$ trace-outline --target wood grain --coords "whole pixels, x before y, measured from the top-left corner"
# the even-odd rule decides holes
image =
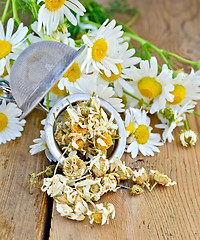
[[[75,240],[92,240],[107,239],[111,240],[154,239],[200,239],[200,175],[199,140],[196,146],[188,149],[182,147],[179,142],[179,138],[180,128],[175,131],[175,141],[160,148],[161,152],[153,157],[146,157],[140,156],[133,160],[128,154],[123,156],[128,166],[135,167],[145,167],[148,169],[157,169],[167,174],[173,179],[177,181],[177,186],[170,188],[157,187],[151,195],[148,191],[143,195],[136,197],[131,197],[126,190],[121,190],[116,193],[109,193],[102,198],[99,202],[110,202],[114,204],[116,209],[116,218],[107,225],[102,226],[96,225],[90,225],[87,220],[80,222],[75,222],[61,217],[57,212],[54,204],[52,219],[50,237],[51,240],[62,240],[66,239]],[[159,47],[176,53],[186,58],[195,60],[199,59],[200,53],[200,30],[199,26],[200,18],[200,2],[196,0],[172,1],[154,0],[150,1],[146,0],[137,0],[133,1],[129,0],[130,6],[137,6],[140,11],[140,15],[138,19],[132,27],[134,31],[144,38],[154,43]],[[189,119],[189,123],[192,129],[200,133],[199,119],[192,116]],[[130,16],[117,14],[117,18],[126,23],[130,18]],[[188,66],[178,63],[177,68],[185,67],[189,70]],[[106,3],[107,1],[98,0],[99,3]],[[196,110],[200,112],[200,106]]]
[[[35,188],[32,195],[29,194],[29,188],[28,183],[30,174],[34,172],[39,172],[44,169],[48,162],[43,154],[39,154],[36,156],[30,156],[29,149],[29,145],[31,145],[33,139],[39,137],[39,130],[41,127],[40,121],[46,116],[39,111],[35,110],[27,119],[27,122],[22,137],[16,140],[0,146],[0,186],[1,190],[0,201],[0,239],[4,240],[19,239],[28,239],[32,240],[37,239],[42,239],[47,206],[47,196],[41,192],[39,188]]]

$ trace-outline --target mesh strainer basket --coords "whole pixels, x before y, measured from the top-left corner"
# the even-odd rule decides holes
[[[19,107],[23,112],[21,119],[27,116],[38,104],[62,76],[72,64],[77,56],[83,51],[84,47],[77,51],[72,48],[71,47],[59,42],[49,41],[43,41],[31,45],[25,50],[21,54],[14,63],[11,70],[10,79],[10,86],[14,97],[16,102]]]

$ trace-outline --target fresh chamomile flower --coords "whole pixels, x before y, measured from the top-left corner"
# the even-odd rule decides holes
[[[71,66],[64,74],[62,78],[60,80],[58,86],[59,89],[61,90],[68,89],[66,90],[70,91],[70,89],[75,87],[75,82],[80,79],[81,82],[81,79],[85,79],[87,80],[91,79],[91,81],[95,78],[96,78],[93,73],[88,75],[81,71],[81,65],[85,56],[82,54],[76,58],[76,60]]]
[[[192,69],[190,74],[186,74],[182,72],[177,75],[177,76],[172,82],[174,86],[174,90],[170,93],[174,95],[174,97],[173,101],[167,101],[167,106],[169,106],[173,109],[177,108],[179,106],[184,106],[187,102],[191,101],[194,103],[194,107],[196,104],[195,100],[199,100],[200,98],[200,71],[194,72],[194,70]]]
[[[134,95],[139,98],[150,104],[152,104],[151,106],[150,113],[152,114],[156,112],[165,108],[166,101],[173,101],[174,95],[170,93],[174,90],[174,87],[172,83],[172,71],[168,69],[166,65],[163,65],[161,73],[158,76],[158,65],[156,57],[152,57],[150,61],[150,65],[148,60],[142,61],[140,63],[140,68],[135,68],[137,67],[133,66],[129,69],[124,70],[125,74],[131,79],[133,79],[132,85],[135,89]]]
[[[51,107],[51,108],[59,101],[68,95],[66,90],[64,87],[62,91],[58,86],[59,82],[59,80],[51,89],[48,95],[49,101],[49,107]],[[43,105],[44,104],[46,107],[47,105],[47,94],[44,99]]]
[[[180,137],[181,144],[185,147],[192,146],[192,145],[194,146],[196,144],[197,140],[197,134],[192,130],[185,130],[181,132]]]
[[[5,66],[9,74],[10,70],[10,59],[14,59],[15,60],[23,49],[21,49],[20,45],[24,42],[26,34],[27,34],[28,30],[28,28],[27,27],[23,27],[23,23],[20,24],[16,32],[12,35],[14,28],[14,21],[11,17],[11,19],[9,19],[7,24],[6,35],[4,31],[3,25],[0,20],[0,76],[4,73],[5,69]]]
[[[40,138],[35,139],[33,140],[34,144],[32,145],[30,145],[30,154],[33,155],[34,155],[40,152],[44,151],[46,156],[50,162],[55,162],[57,161],[50,152],[47,145],[46,141],[45,132],[46,131],[42,130],[40,132]]]
[[[122,26],[115,26],[117,21],[113,20],[109,23],[108,22],[109,20],[107,19],[98,30],[96,34],[88,33],[90,34],[84,34],[82,38],[84,43],[87,47],[84,52],[85,52],[86,56],[84,61],[83,62],[81,69],[86,71],[86,73],[92,72],[95,70],[101,73],[104,71],[104,74],[108,77],[112,76],[111,75],[111,71],[115,74],[119,74],[119,70],[116,64],[122,62],[122,59],[115,58],[115,54],[118,49],[119,45],[119,44],[122,40],[121,36],[123,35]]]
[[[38,30],[40,30],[42,26],[44,30],[44,32],[48,34],[46,35],[51,35],[53,31],[55,31],[57,28],[60,22],[63,23],[64,21],[64,16],[66,16],[69,21],[70,22],[74,25],[77,25],[77,20],[75,16],[73,15],[69,9],[73,10],[77,15],[83,16],[85,11],[86,11],[83,5],[77,0],[44,0],[38,0],[37,3],[44,2],[44,3],[40,8],[38,14]]]
[[[160,113],[157,113],[157,115],[159,119],[161,122],[161,124],[156,124],[155,127],[161,129],[163,129],[162,138],[164,141],[165,143],[167,139],[169,143],[170,141],[171,143],[174,139],[174,138],[172,134],[173,130],[178,126],[182,126],[184,125],[183,121],[185,117],[185,111],[186,113],[188,108],[189,109],[194,108],[194,104],[190,101],[181,108],[179,106],[179,109],[175,109],[173,112],[173,115],[171,111],[168,111],[169,115],[169,117],[167,117],[164,115]]]
[[[75,48],[75,41],[71,38],[70,37],[71,34],[68,31],[68,25],[64,23],[63,24],[59,24],[56,30],[52,32],[53,33],[49,36],[48,36],[41,31],[43,30],[39,30],[38,32],[38,23],[36,20],[32,25],[31,23],[31,27],[34,33],[31,34],[27,37],[31,43],[35,43],[41,41],[56,41],[61,42],[74,48]]]
[[[24,126],[26,121],[24,120],[19,121],[19,118],[17,118],[21,115],[22,111],[18,108],[16,104],[12,103],[8,103],[6,106],[6,102],[7,101],[3,100],[1,105],[0,106],[0,144],[5,143],[8,141],[16,139],[16,137],[21,137],[21,131],[23,131],[23,126]]]
[[[133,57],[133,56],[135,53],[135,49],[128,49],[128,42],[123,42],[125,43],[121,44],[118,52],[116,52],[116,56],[114,56],[118,59],[121,59],[122,61],[121,63],[117,63],[116,65],[118,69],[119,74],[114,74],[111,70],[111,75],[110,77],[106,76],[106,75],[102,69],[100,74],[99,72],[100,79],[107,82],[107,84],[109,83],[113,83],[114,85],[114,89],[118,96],[121,97],[123,96],[123,89],[124,89],[128,92],[133,93],[134,91],[134,89],[128,81],[125,81],[129,79],[129,78],[124,72],[124,70],[130,68],[130,67],[139,63],[141,59],[137,57]]]
[[[81,93],[88,93],[92,95],[94,92],[95,94],[95,95],[105,100],[109,103],[119,112],[124,112],[124,108],[123,110],[124,104],[122,103],[122,99],[114,97],[115,93],[112,87],[108,87],[107,85],[100,83],[99,84],[97,79],[87,78],[89,79],[81,78],[83,79],[79,79],[75,82],[74,87],[70,88],[69,90],[70,94]]]
[[[127,152],[131,153],[132,158],[135,158],[138,154],[139,150],[144,156],[154,156],[154,152],[159,152],[159,150],[156,146],[162,146],[163,144],[160,140],[160,135],[155,133],[151,133],[152,128],[150,126],[150,119],[151,118],[147,117],[147,112],[143,110],[143,111],[137,109],[133,110],[133,109],[128,111],[132,112],[131,111],[135,114],[128,113],[134,118],[129,118],[130,123],[133,122],[133,126],[131,126],[128,130],[128,134],[133,133],[127,138],[127,142],[126,151]],[[127,124],[129,126],[127,121],[126,125]]]
[[[30,145],[31,150],[30,148],[30,154],[33,155],[37,153],[41,152],[47,149],[47,147],[45,135],[45,131],[43,130],[41,130],[40,133],[40,138],[35,139],[32,141],[36,144]]]

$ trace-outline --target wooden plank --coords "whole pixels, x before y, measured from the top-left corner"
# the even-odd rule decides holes
[[[34,112],[28,117],[24,132],[22,137],[14,141],[12,141],[4,145],[0,145],[0,186],[1,190],[0,201],[0,239],[4,240],[5,239],[28,239],[32,240],[37,239],[42,239],[47,206],[47,196],[41,192],[39,188],[35,188],[32,195],[29,194],[29,188],[28,183],[30,174],[34,172],[39,172],[44,169],[48,162],[43,154],[39,154],[32,157],[29,152],[29,145],[31,145],[33,139],[39,137],[39,131],[42,127],[40,121],[45,118],[45,114],[38,110],[34,110]]]
[[[180,128],[175,130],[175,141],[171,144],[165,144],[161,149],[160,154],[156,154],[153,158],[140,156],[133,160],[129,155],[125,155],[124,158],[129,166],[133,167],[137,166],[160,170],[168,175],[179,183],[174,188],[167,188],[157,187],[152,194],[147,192],[143,195],[136,197],[131,197],[126,190],[121,190],[116,193],[111,193],[104,196],[100,202],[110,202],[114,204],[116,208],[116,218],[107,225],[102,226],[96,225],[90,225],[87,220],[81,222],[77,222],[65,219],[57,213],[54,204],[52,219],[50,237],[51,240],[77,239],[81,240],[100,239],[118,240],[128,239],[200,239],[200,225],[199,221],[200,215],[200,180],[199,176],[200,168],[200,140],[195,147],[186,149],[180,145],[179,138]],[[167,1],[159,0],[137,0],[133,1],[129,0],[130,4],[138,7],[140,11],[140,16],[132,28],[141,36],[153,42],[160,47],[174,52],[191,59],[197,60],[200,55],[200,30],[199,26],[200,18],[200,5],[198,0]],[[194,130],[199,133],[200,126],[199,119],[190,116],[189,121],[190,127]],[[129,17],[120,15],[117,17],[127,23]],[[100,0],[98,2],[102,3],[109,2]],[[183,64],[179,64],[178,67],[183,67]],[[200,112],[200,106],[196,110]]]

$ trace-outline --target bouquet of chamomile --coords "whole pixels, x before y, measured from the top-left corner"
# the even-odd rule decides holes
[[[49,110],[59,101],[72,94],[81,93],[91,94],[91,99],[77,104],[76,108],[68,107],[61,122],[57,123],[55,135],[55,140],[63,152],[64,161],[49,166],[42,173],[32,174],[30,179],[31,187],[37,182],[39,176],[45,172],[46,176],[43,181],[42,191],[46,191],[56,202],[56,206],[61,215],[74,220],[82,220],[88,216],[90,223],[108,223],[110,215],[114,219],[115,211],[113,204],[93,203],[100,199],[102,195],[110,191],[116,191],[122,187],[130,189],[131,195],[139,195],[146,189],[151,192],[157,183],[168,187],[177,183],[155,169],[148,172],[143,168],[134,170],[125,165],[119,158],[114,158],[110,163],[108,153],[117,138],[121,138],[118,134],[118,128],[112,116],[108,116],[101,106],[98,98],[105,100],[122,116],[126,133],[126,143],[125,152],[130,153],[133,159],[140,153],[144,156],[153,156],[166,141],[170,142],[174,141],[173,132],[177,126],[185,126],[180,135],[181,144],[186,147],[196,144],[198,134],[189,128],[187,120],[187,114],[194,114],[200,116],[194,109],[200,96],[200,61],[191,61],[165,50],[157,48],[156,46],[140,37],[130,28],[139,13],[137,9],[132,9],[127,6],[125,1],[115,1],[107,8],[89,0],[80,1],[76,0],[24,0],[20,1],[12,0],[7,0],[1,12],[0,25],[0,145],[21,136],[26,121],[19,118],[22,112],[16,104],[9,87],[10,74],[13,64],[20,54],[32,44],[42,41],[55,41],[60,42],[78,50],[84,45],[85,49],[83,51],[44,98],[42,104]],[[46,142],[45,131],[41,129],[39,138],[33,140],[34,144],[29,147],[31,155],[44,151],[48,157],[49,152]],[[114,10],[121,11],[123,9],[134,16],[126,26],[113,19],[111,14]],[[176,70],[174,58],[191,65],[191,70],[189,74],[181,70]],[[29,13],[30,26],[24,26],[22,21],[25,17],[25,13]],[[152,127],[151,120],[151,115],[157,115],[159,123]],[[132,187],[126,187],[119,182],[127,180],[132,182]],[[162,129],[162,135],[152,132],[153,128]],[[133,48],[134,41],[139,43],[141,47]],[[157,59],[153,54],[159,56],[159,61],[164,63],[160,66]],[[46,124],[44,119],[41,124]]]

